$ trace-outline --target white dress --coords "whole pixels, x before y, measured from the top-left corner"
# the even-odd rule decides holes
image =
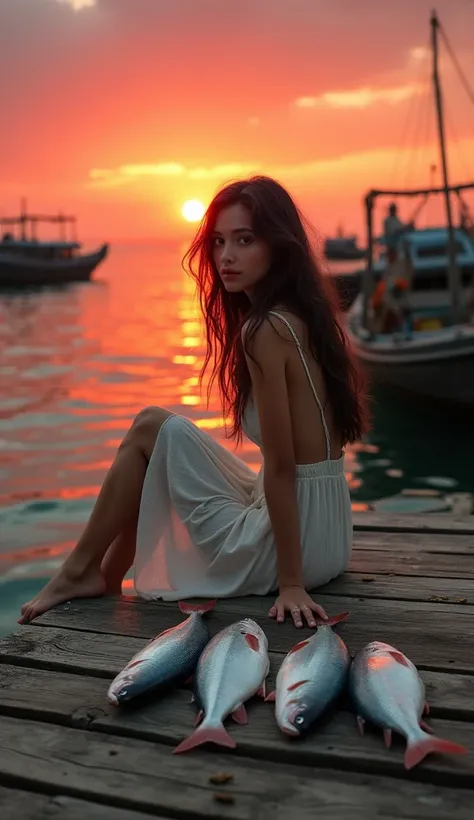
[[[171,415],[161,427],[146,473],[139,512],[134,582],[137,595],[147,599],[176,600],[189,597],[229,597],[255,594],[264,595],[278,588],[276,553],[273,533],[263,489],[263,465],[258,474],[189,420],[179,415]],[[301,545],[304,582],[307,590],[323,585],[346,570],[350,557],[352,542],[352,516],[350,494],[344,472],[344,459],[330,459],[330,438],[322,406],[312,381],[304,353],[294,330],[285,317],[271,312],[287,325],[295,341],[319,409],[326,437],[327,459],[319,463],[296,465],[296,488],[301,530]],[[261,438],[256,408],[250,400],[243,418],[243,428],[246,435],[261,448]]]

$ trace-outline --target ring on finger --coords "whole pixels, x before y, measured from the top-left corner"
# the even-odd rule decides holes
[[[298,606],[294,606],[291,611],[296,614],[300,612],[300,608]]]

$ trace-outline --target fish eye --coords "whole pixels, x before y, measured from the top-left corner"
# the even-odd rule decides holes
[[[304,717],[301,715],[297,715],[294,721],[295,725],[302,725],[304,722]]]

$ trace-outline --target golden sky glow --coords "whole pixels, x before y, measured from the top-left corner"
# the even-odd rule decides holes
[[[429,20],[432,0],[401,0],[395,5],[373,0],[243,0],[237,7],[218,0],[183,0],[179,3],[137,0],[1,0],[0,29],[4,35],[0,59],[1,76],[9,79],[0,86],[0,106],[8,115],[8,127],[0,131],[0,213],[17,212],[21,195],[27,197],[31,210],[63,210],[78,214],[81,236],[102,239],[187,236],[192,228],[182,217],[183,202],[198,200],[206,206],[221,183],[256,172],[274,175],[288,186],[317,230],[324,234],[341,222],[348,231],[362,229],[361,199],[369,187],[423,185],[440,181],[439,171],[430,179],[430,165],[439,163],[430,75]],[[474,110],[445,53],[441,62],[452,180],[461,181],[474,176]],[[437,10],[465,74],[474,82],[474,2],[470,0],[437,0]]]

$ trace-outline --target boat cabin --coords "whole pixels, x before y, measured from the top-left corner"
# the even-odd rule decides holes
[[[0,240],[0,253],[38,260],[59,260],[72,259],[81,246],[78,242],[56,241],[17,240],[10,234],[6,232]]]
[[[403,259],[411,269],[411,291],[438,291],[447,293],[449,289],[448,274],[449,263],[448,252],[448,230],[444,228],[428,228],[405,232],[399,240],[397,248],[397,256]],[[461,229],[454,229],[456,262],[460,269],[462,284],[464,288],[468,288],[474,284],[474,243],[469,234]],[[386,248],[382,245],[374,265],[374,272],[380,276],[387,269],[388,261]]]

